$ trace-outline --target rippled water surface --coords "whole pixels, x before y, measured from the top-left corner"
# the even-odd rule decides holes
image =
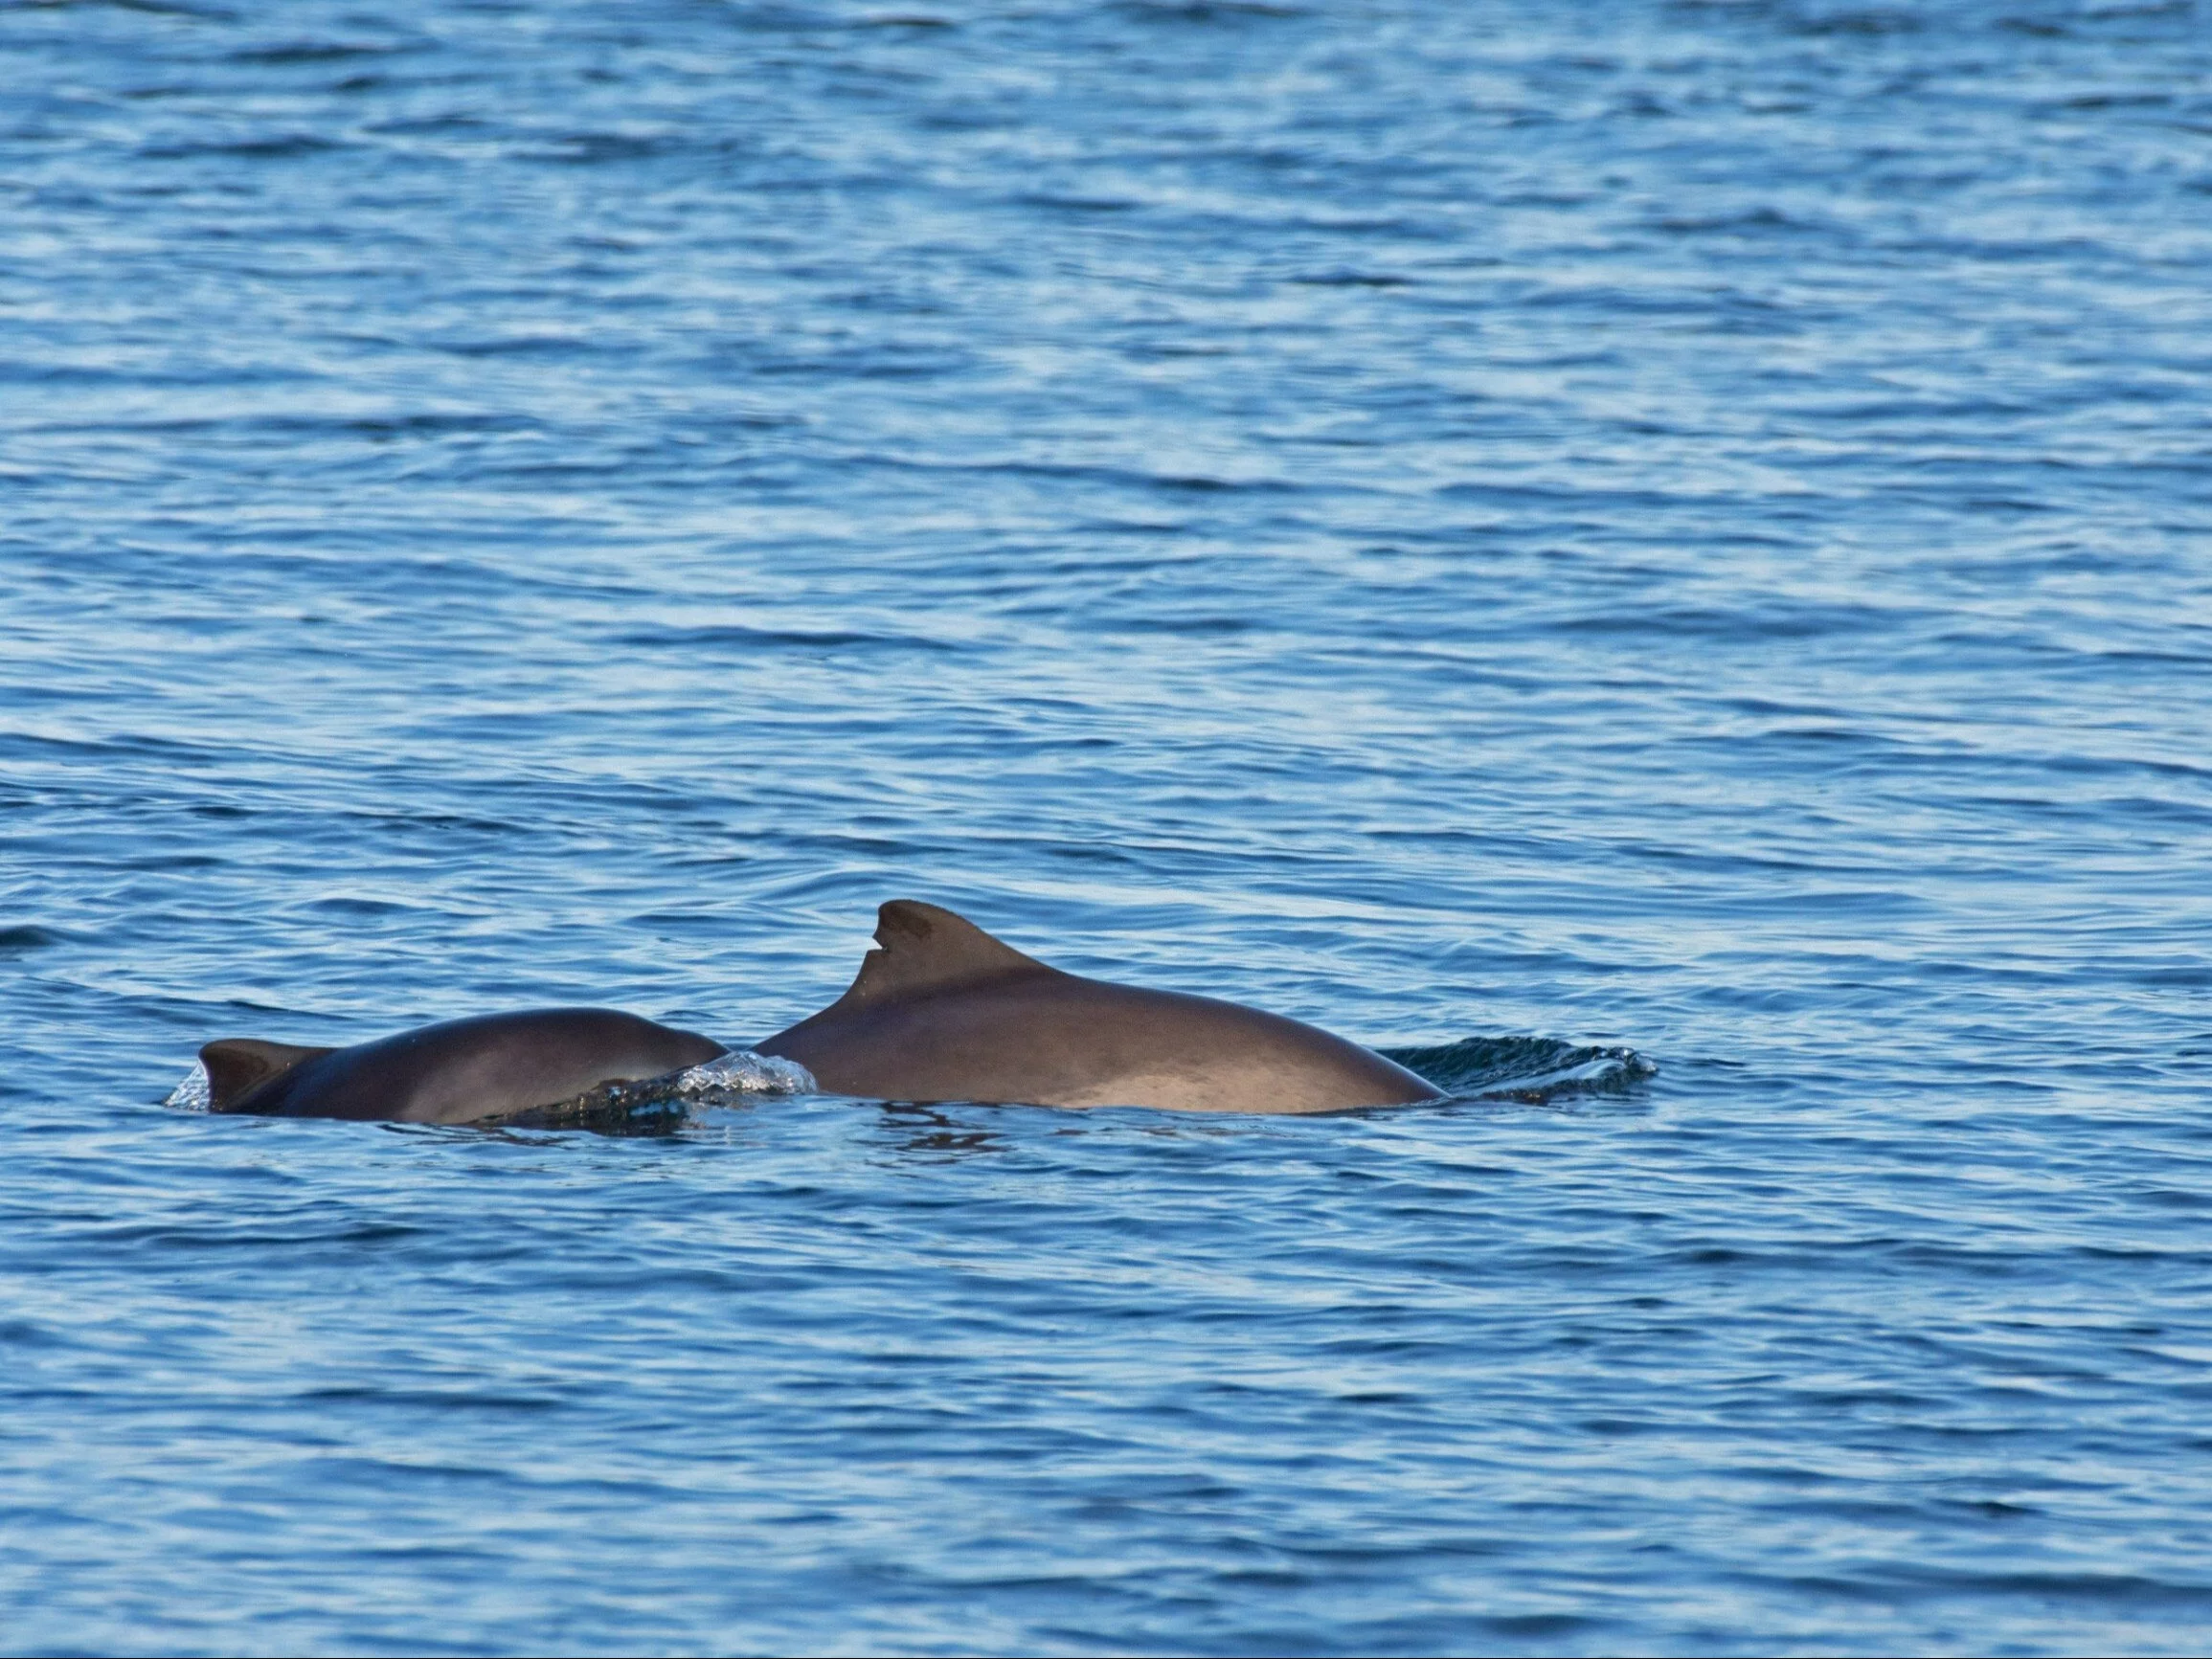
[[[10,1651],[2201,1651],[2212,1589],[2212,18],[2187,4],[1378,0],[1369,4],[143,2],[0,8],[0,1647]],[[943,902],[1057,966],[1274,1007],[1395,1051],[1456,1087],[1452,1105],[1302,1121],[760,1098],[657,1116],[650,1133],[441,1132],[187,1114],[160,1104],[212,1037],[346,1043],[457,1014],[586,1000],[756,1040],[840,992],[885,898]]]

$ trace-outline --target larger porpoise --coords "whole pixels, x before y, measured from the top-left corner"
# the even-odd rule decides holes
[[[210,1109],[214,1111],[444,1124],[485,1121],[577,1099],[607,1084],[635,1082],[679,1071],[729,1052],[711,1039],[608,1009],[563,1008],[458,1019],[340,1049],[302,1047],[249,1039],[226,1039],[204,1045],[199,1054],[209,1078]]]
[[[835,1003],[758,1044],[758,1051],[798,1061],[828,1090],[864,1097],[920,1102],[967,1101],[1069,1107],[1135,1106],[1207,1112],[1307,1113],[1433,1100],[1440,1092],[1419,1076],[1368,1049],[1293,1020],[1208,998],[1113,984],[1060,972],[1022,953],[949,910],[917,901],[896,900],[880,907],[876,940],[850,987]]]

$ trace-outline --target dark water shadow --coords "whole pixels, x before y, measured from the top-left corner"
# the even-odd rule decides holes
[[[1631,1046],[1579,1045],[1553,1039],[1506,1036],[1468,1038],[1450,1044],[1383,1050],[1387,1057],[1411,1069],[1456,1100],[1508,1101],[1520,1104],[1549,1105],[1591,1098],[1623,1099],[1636,1097],[1659,1068]]]

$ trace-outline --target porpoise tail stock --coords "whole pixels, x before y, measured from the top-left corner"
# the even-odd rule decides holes
[[[922,1102],[963,1101],[1063,1107],[1134,1106],[1206,1112],[1313,1113],[1438,1099],[1435,1087],[1379,1054],[1298,1021],[1213,998],[1117,985],[1064,973],[1024,954],[947,909],[911,899],[882,905],[874,936],[882,948],[868,953],[852,984],[835,1003],[757,1045],[759,1052],[797,1061],[830,1091],[869,1098]]]

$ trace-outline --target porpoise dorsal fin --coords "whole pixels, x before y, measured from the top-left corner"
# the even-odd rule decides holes
[[[251,1039],[228,1039],[208,1042],[198,1053],[210,1081],[210,1111],[222,1112],[262,1085],[281,1076],[305,1061],[334,1052],[328,1047],[305,1047]]]
[[[874,936],[882,948],[867,953],[857,975],[840,1001],[846,1003],[873,1001],[886,997],[931,992],[1022,972],[1052,973],[1047,966],[1011,948],[952,911],[923,902],[901,899],[881,905]]]

